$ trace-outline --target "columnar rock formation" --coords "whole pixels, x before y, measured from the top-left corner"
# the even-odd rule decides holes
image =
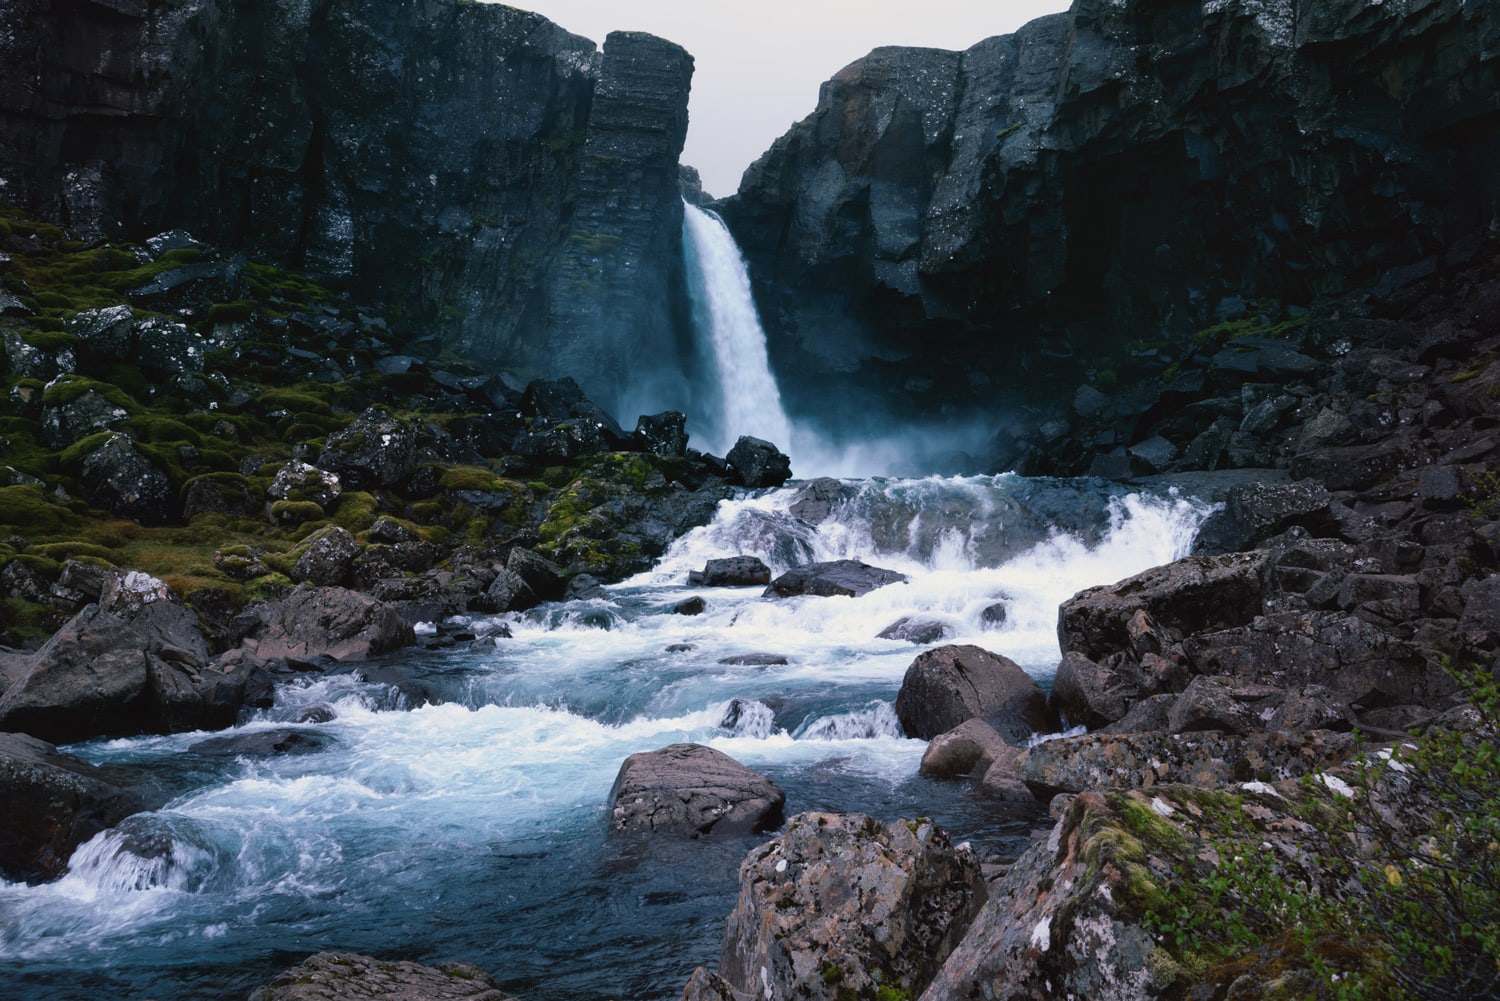
[[[545,371],[565,362],[588,390],[614,404],[630,339],[645,330],[670,330],[681,208],[677,184],[692,60],[679,47],[642,34],[611,35],[603,52],[538,15],[502,5],[426,0],[406,4],[289,2],[247,6],[216,0],[181,3],[152,0],[59,6],[25,0],[0,10],[0,193],[8,201],[88,235],[140,238],[178,226],[257,260],[300,269],[346,285],[414,328],[433,327],[476,359]]]
[[[1459,0],[1404,3],[1218,0],[1145,4],[1079,0],[1069,10],[959,52],[906,48],[880,48],[825,83],[815,112],[788,132],[750,170],[723,212],[745,251],[785,392],[793,409],[820,409],[831,377],[897,396],[908,414],[915,396],[934,409],[963,400],[993,400],[996,389],[1044,385],[1048,374],[1104,368],[1130,339],[1152,343],[1239,316],[1257,299],[1296,306],[1356,288],[1392,286],[1463,260],[1500,220],[1493,118],[1500,106],[1500,10]]]

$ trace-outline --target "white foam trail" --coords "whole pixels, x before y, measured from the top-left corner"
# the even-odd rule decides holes
[[[741,434],[769,440],[783,448],[791,447],[792,426],[782,407],[779,389],[770,369],[764,334],[754,303],[745,263],[731,234],[718,216],[684,201],[684,244],[689,266],[689,287],[696,329],[706,333],[710,345],[717,390],[717,413],[705,415],[704,426],[696,432],[704,438],[707,451],[723,456]]]

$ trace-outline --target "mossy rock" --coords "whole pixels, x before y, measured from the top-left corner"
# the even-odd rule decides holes
[[[269,512],[272,522],[281,525],[300,525],[323,520],[325,514],[323,508],[313,501],[288,499],[273,502]]]
[[[13,530],[5,534],[18,534],[32,539],[53,537],[76,533],[85,523],[85,519],[47,496],[41,487],[31,484],[18,486],[0,487],[0,523]]]
[[[76,400],[90,392],[94,392],[109,402],[133,415],[141,412],[141,406],[136,400],[117,386],[81,375],[69,374],[60,376],[46,386],[43,396],[43,405],[50,407],[63,406]]]
[[[356,535],[368,530],[379,516],[380,508],[378,499],[371,493],[359,491],[350,491],[340,495],[332,513],[335,524]]]

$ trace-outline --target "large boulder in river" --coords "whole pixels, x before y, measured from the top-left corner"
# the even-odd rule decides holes
[[[59,753],[53,745],[24,734],[0,733],[0,875],[12,881],[60,876],[74,848],[128,816],[147,807],[137,794],[117,784],[95,767],[71,755]]]
[[[797,595],[836,596],[856,597],[883,586],[908,580],[907,576],[899,572],[869,565],[857,560],[840,560],[805,565],[793,568],[772,581],[763,594],[767,597],[789,597]]]
[[[842,998],[917,997],[957,943],[987,896],[976,858],[966,847],[954,847],[943,831],[927,820],[881,822],[870,816],[806,813],[792,818],[784,835],[751,851],[740,868],[740,896],[729,918],[718,973],[734,989],[750,996],[835,1001]]]
[[[743,834],[775,828],[782,821],[785,793],[768,778],[744,766],[722,752],[703,745],[679,743],[655,751],[632,754],[622,764],[610,794],[610,834],[645,833],[694,837]]]
[[[173,597],[162,581],[131,571],[109,576],[99,603],[87,606],[35,653],[8,667],[5,674],[16,678],[0,698],[0,730],[20,731],[60,744],[100,736],[224,727],[233,724],[246,694],[246,672],[239,670],[221,671],[209,666],[209,652],[196,615]]]
[[[687,582],[691,586],[714,587],[726,587],[768,585],[771,580],[771,569],[756,556],[737,556],[708,560],[702,571],[690,571]]]
[[[285,598],[250,607],[235,619],[235,625],[244,637],[243,648],[250,660],[263,663],[275,660],[329,658],[342,661],[361,660],[414,644],[415,632],[394,607],[362,593],[339,587],[316,587],[301,585]]]
[[[752,489],[781,486],[791,476],[790,459],[771,442],[748,436],[741,436],[725,457],[731,480]]]
[[[930,740],[970,719],[983,719],[1008,741],[1023,744],[1033,733],[1052,731],[1055,721],[1048,711],[1046,696],[1035,680],[1012,660],[971,645],[948,645],[921,654],[908,668],[895,703],[896,712],[908,736]]]
[[[250,1001],[435,1001],[513,1001],[483,969],[464,963],[442,963],[429,967],[406,961],[381,960],[361,955],[342,953],[317,953],[298,966],[288,969],[250,994]]]

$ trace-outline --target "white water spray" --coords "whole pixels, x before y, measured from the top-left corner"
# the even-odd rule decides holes
[[[754,304],[746,265],[730,232],[718,216],[684,202],[684,254],[689,263],[689,287],[696,330],[707,334],[715,382],[714,412],[702,416],[707,450],[723,456],[741,434],[770,440],[783,449],[790,448],[792,425],[782,406],[779,389],[769,366],[765,337]]]

